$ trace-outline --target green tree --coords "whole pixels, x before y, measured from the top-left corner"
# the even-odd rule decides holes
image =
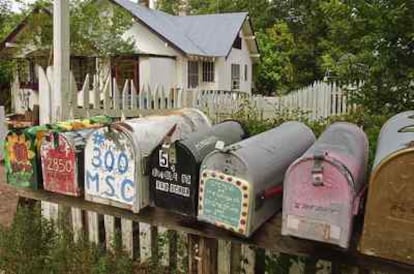
[[[292,79],[294,77],[293,72],[293,65],[290,60],[290,55],[291,51],[294,47],[294,42],[293,37],[288,28],[288,25],[284,22],[278,22],[273,27],[268,29],[265,33],[259,32],[257,36],[262,55],[261,62],[256,71],[257,88],[264,94],[270,94],[273,92],[280,94],[284,93]]]
[[[364,81],[364,85],[356,92],[354,98],[355,102],[367,107],[372,112],[396,112],[414,108],[414,5],[413,1],[395,0],[369,1],[355,0],[348,3],[337,1],[328,1],[320,5],[327,19],[328,35],[322,43],[324,47],[324,52],[322,66],[334,72],[339,80],[350,82],[360,80]]]
[[[13,62],[9,60],[3,60],[0,56],[0,105],[5,106],[8,112],[10,105],[10,99],[8,91],[11,77],[12,73]],[[19,18],[11,12],[10,7],[9,1],[5,0],[0,0],[0,42],[6,34],[10,31],[12,27],[14,22]]]
[[[129,53],[133,52],[134,48],[132,39],[124,37],[125,32],[131,27],[133,21],[131,15],[124,9],[107,1],[83,0],[70,0],[70,45],[72,54],[88,56],[104,56]],[[30,43],[40,50],[52,50],[53,38],[53,20],[49,13],[45,12],[40,12],[31,15],[28,21],[28,31],[24,32],[19,38],[18,43],[24,49],[26,44]],[[26,13],[30,12],[37,7],[42,11],[52,9],[52,0],[43,0],[37,2],[27,8]]]

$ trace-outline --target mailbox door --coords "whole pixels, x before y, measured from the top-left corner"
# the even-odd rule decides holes
[[[369,186],[369,191],[367,200],[363,231],[361,241],[361,251],[366,254],[403,262],[414,265],[414,186],[413,182],[414,178],[414,149],[410,148],[398,152],[387,158],[379,164],[372,174]]]
[[[226,154],[214,152],[206,157],[201,166],[199,186],[199,198],[198,219],[247,237],[251,235],[251,223],[253,219],[252,215],[254,211],[253,195],[254,191],[251,180],[246,178],[247,170],[244,162],[233,154]]]
[[[198,193],[199,164],[195,159],[191,152],[177,142],[169,147],[162,145],[155,149],[152,155],[151,164],[152,167],[150,181],[150,188],[152,199],[156,206],[175,211],[184,214],[196,217]]]
[[[306,158],[298,161],[291,166],[287,171],[284,183],[283,221],[282,235],[290,235],[313,240],[336,244],[346,248],[348,244],[352,229],[354,193],[352,179],[349,172],[333,159],[317,160],[313,158]]]
[[[40,151],[44,184],[44,189],[53,192],[74,196],[81,196],[81,190],[78,185],[78,175],[76,153],[75,148],[71,142],[62,134],[49,133],[44,139],[40,148]]]
[[[137,186],[138,180],[136,170],[136,162],[138,161],[135,148],[133,143],[124,132],[114,128],[110,130],[106,126],[93,132],[88,138],[85,149],[85,199],[128,209],[133,209],[138,202],[140,193],[137,193]]]
[[[29,135],[26,134],[24,130],[16,130],[14,131],[10,131],[7,136],[5,142],[5,165],[7,176],[7,180],[9,184],[19,187],[33,188],[37,189],[42,181],[40,177],[41,175],[39,171],[39,162],[40,160],[36,152],[35,138],[33,138]]]

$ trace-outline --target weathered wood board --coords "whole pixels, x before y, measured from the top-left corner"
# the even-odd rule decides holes
[[[317,257],[316,258],[344,264],[353,265],[368,269],[394,273],[414,273],[414,265],[410,265],[361,254],[357,250],[357,244],[361,229],[361,220],[356,220],[353,236],[349,250],[327,244],[281,236],[280,232],[281,228],[281,214],[276,214],[267,222],[251,237],[247,239],[236,236],[230,232],[220,229],[208,224],[199,222],[194,219],[157,208],[145,208],[139,214],[135,214],[130,211],[102,204],[98,204],[86,201],[80,198],[61,195],[38,190],[24,189],[16,188],[17,193],[21,196],[31,199],[52,202],[81,209],[132,220],[138,222],[147,223],[153,226],[162,226],[170,229],[184,232],[202,237],[213,238],[260,247],[273,252],[278,252],[295,255],[301,255]]]

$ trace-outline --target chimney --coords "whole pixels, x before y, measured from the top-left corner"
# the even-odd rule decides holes
[[[188,0],[182,0],[179,2],[179,6],[178,15],[181,16],[186,16],[188,12],[189,7]]]
[[[142,6],[146,7],[150,9],[154,9],[155,11],[157,4],[157,0],[138,0],[138,4]]]
[[[145,7],[149,8],[150,4],[150,0],[138,0],[138,4]]]

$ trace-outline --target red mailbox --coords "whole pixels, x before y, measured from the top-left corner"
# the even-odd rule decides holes
[[[365,174],[367,169],[368,147],[368,141],[364,132],[357,126],[349,123],[339,122],[330,126],[307,152],[290,166],[286,174],[284,182],[283,219],[282,228],[282,235],[288,235],[335,244],[347,249],[352,231],[353,216],[358,213],[360,198],[366,188]]]
[[[88,135],[92,133],[95,129],[85,129],[66,132],[50,132],[46,134],[40,148],[44,189],[50,191],[62,194],[74,196],[80,196],[83,194],[84,160],[84,149]]]

